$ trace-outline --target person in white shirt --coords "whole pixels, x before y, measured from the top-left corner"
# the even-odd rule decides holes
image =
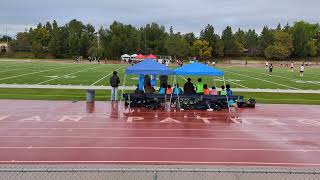
[[[303,77],[304,75],[304,67],[305,69],[304,64],[302,64],[300,68],[300,77]]]
[[[166,67],[168,67],[170,62],[169,61],[168,59],[166,62]]]
[[[266,61],[266,65],[265,68],[268,69],[269,69],[269,63],[270,62]]]
[[[290,69],[291,67],[291,72],[293,72],[294,68],[294,64],[295,63],[291,62],[291,66]]]

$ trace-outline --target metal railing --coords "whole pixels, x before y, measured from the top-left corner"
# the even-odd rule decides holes
[[[97,165],[87,166],[58,165],[50,166],[43,166],[26,165],[22,166],[0,166],[0,179],[3,180],[80,180],[159,180],[235,180],[298,180],[320,180],[320,168],[276,168],[278,167],[268,168],[258,167],[254,168],[242,167],[244,168],[234,167],[200,167],[184,166],[180,167],[176,166],[101,166]]]

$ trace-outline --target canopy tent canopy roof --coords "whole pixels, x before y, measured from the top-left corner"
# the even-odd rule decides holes
[[[175,74],[178,75],[191,75],[198,76],[202,75],[209,76],[224,76],[224,72],[215,68],[199,63],[191,63],[193,64],[188,64],[176,69],[175,70]]]
[[[130,67],[125,70],[126,74],[132,74],[141,75],[139,74],[148,75],[170,75],[175,74],[174,70],[172,70],[168,68],[164,65],[157,62],[151,59],[147,59],[143,61]]]
[[[124,58],[130,58],[131,56],[127,54],[125,54],[120,57]]]
[[[157,59],[157,57],[155,55],[151,54],[150,54],[146,57],[149,59]]]
[[[131,55],[131,57],[135,58],[139,55],[136,54],[132,54],[134,55]]]
[[[145,59],[145,56],[141,54],[140,54],[135,58],[138,59]]]

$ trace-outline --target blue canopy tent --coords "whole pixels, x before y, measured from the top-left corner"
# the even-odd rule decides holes
[[[224,72],[210,66],[199,63],[194,63],[192,64],[188,64],[176,69],[175,70],[176,75],[188,75],[205,76],[224,76]]]
[[[150,59],[147,59],[143,61],[130,67],[126,69],[125,74],[127,75],[131,74],[140,75],[170,75],[175,74],[175,71],[168,68],[164,65],[159,63],[154,60]]]
[[[224,77],[224,72],[215,68],[204,64],[198,63],[191,63],[193,64],[188,64],[176,69],[175,70],[175,74],[178,75],[183,75],[206,76],[222,76],[223,78],[224,85],[226,85]],[[214,84],[216,87],[215,79],[212,80],[214,80]]]
[[[127,75],[171,75],[175,74],[175,71],[171,69],[170,69],[164,65],[159,63],[156,61],[152,59],[145,59],[145,60],[139,63],[127,68],[125,71],[125,74],[123,83],[122,96],[123,96],[124,91],[124,87]]]
[[[195,62],[195,63],[185,65],[179,68],[175,69],[175,74],[178,75],[198,76],[214,76],[214,77],[218,76],[222,77],[224,84],[225,87],[226,85],[226,84],[224,76],[224,72],[213,67],[200,63]],[[216,86],[215,78],[214,80],[213,78],[214,84]],[[228,98],[227,96],[227,100],[228,102]],[[230,112],[230,107],[229,110]]]

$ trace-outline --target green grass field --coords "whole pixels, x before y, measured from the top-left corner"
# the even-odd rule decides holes
[[[108,81],[111,74],[114,70],[118,71],[122,82],[126,65],[70,64],[62,63],[32,62],[0,61],[0,84],[17,84],[66,85],[83,85],[108,86]],[[217,67],[225,72],[225,76],[227,83],[231,84],[232,88],[269,89],[315,90],[320,90],[320,68],[306,68],[305,77],[300,77],[297,68],[293,73],[287,68],[275,67],[273,74],[270,77],[263,67],[258,68],[248,67]],[[37,99],[60,100],[85,100],[85,90],[65,90],[43,89],[0,89],[0,99]],[[248,93],[235,93],[246,96],[247,98],[252,97],[256,98],[258,102],[267,103],[284,103],[315,104],[320,104],[320,94],[304,94]],[[97,100],[104,100],[109,99],[108,97],[110,92],[104,91],[97,91]],[[126,86],[135,86],[137,83],[137,76],[128,76]],[[214,84],[212,77],[202,77],[204,82],[210,86]],[[187,77],[177,76],[177,82],[181,85],[183,85]],[[224,83],[220,77],[216,81],[217,86],[220,86]],[[195,81],[199,77],[190,77]],[[170,78],[170,83],[172,84],[173,78]]]

